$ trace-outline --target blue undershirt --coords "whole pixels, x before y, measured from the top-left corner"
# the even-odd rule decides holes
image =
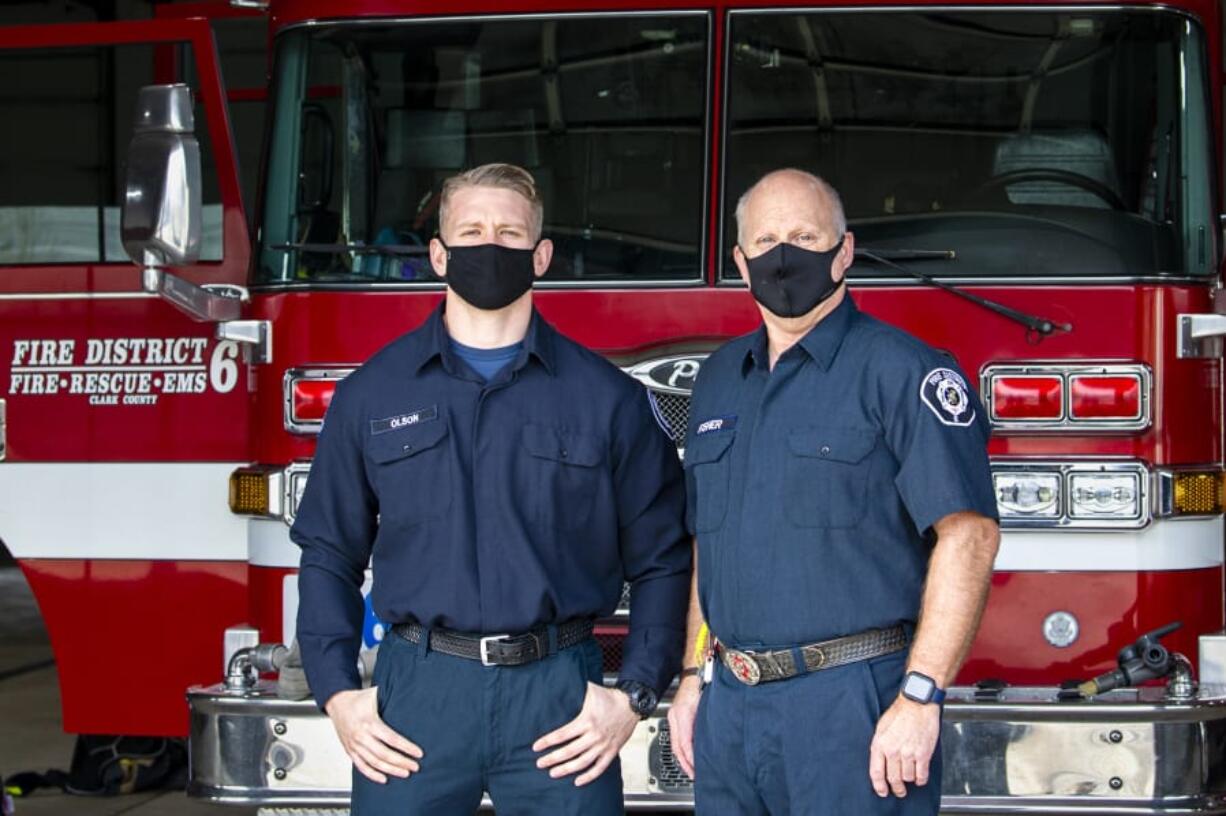
[[[453,351],[467,364],[487,382],[491,380],[508,365],[516,359],[525,345],[522,341],[509,346],[499,348],[487,349],[477,348],[465,345],[452,338],[450,344]]]

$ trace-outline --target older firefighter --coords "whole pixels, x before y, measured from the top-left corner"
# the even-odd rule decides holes
[[[765,325],[719,349],[705,364],[696,385],[685,452],[690,526],[697,539],[696,589],[691,627],[704,617],[717,641],[709,686],[701,694],[693,666],[686,674],[670,715],[676,752],[694,777],[697,809],[708,814],[936,814],[939,801],[940,703],[970,644],[983,607],[999,536],[986,447],[989,429],[985,414],[956,364],[921,342],[858,311],[843,283],[855,249],[836,191],[809,173],[786,169],[766,175],[738,202],[736,263],[758,305]]]

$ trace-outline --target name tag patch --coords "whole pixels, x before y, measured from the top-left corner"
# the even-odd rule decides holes
[[[371,434],[375,435],[415,425],[437,419],[438,415],[437,406],[431,406],[407,413],[391,417],[371,421]]]
[[[730,415],[726,416],[713,418],[702,421],[698,426],[694,435],[699,436],[713,432],[733,430],[735,427],[737,419],[737,415]]]

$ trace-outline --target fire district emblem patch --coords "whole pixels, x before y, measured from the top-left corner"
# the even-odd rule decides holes
[[[922,381],[920,395],[922,401],[937,417],[944,425],[965,427],[971,425],[975,418],[975,412],[972,406],[966,382],[958,372],[948,368],[937,368],[928,373]]]

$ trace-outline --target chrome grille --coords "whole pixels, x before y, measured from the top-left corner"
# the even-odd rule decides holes
[[[689,418],[692,389],[696,381],[702,364],[708,356],[708,352],[698,351],[648,359],[623,367],[624,371],[646,387],[653,412],[658,422],[679,449],[683,447]]]
[[[683,444],[688,423],[691,398],[688,394],[684,395],[662,392],[648,387],[648,393],[657,419],[673,441],[679,447]]]
[[[649,756],[649,771],[663,793],[690,793],[693,789],[693,782],[684,772],[675,758],[671,749],[671,739],[667,718],[661,718],[658,722],[658,732],[650,747]]]

